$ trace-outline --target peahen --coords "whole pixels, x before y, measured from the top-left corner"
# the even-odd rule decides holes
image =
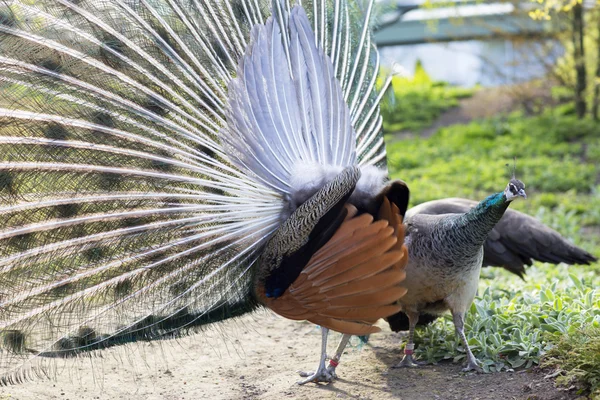
[[[492,195],[478,203],[467,199],[451,198],[423,203],[408,210],[406,214],[406,242],[409,252],[409,262],[406,268],[406,279],[404,283],[409,292],[398,301],[402,311],[386,319],[393,331],[410,330],[404,357],[397,366],[417,366],[412,356],[414,348],[413,338],[416,324],[428,324],[449,309],[452,314],[455,327],[467,355],[467,365],[465,370],[481,370],[467,343],[464,333],[464,316],[476,295],[481,266],[501,266],[521,277],[525,274],[524,265],[531,265],[533,260],[552,263],[587,264],[597,260],[594,256],[570,243],[557,232],[546,226],[534,218],[520,212],[508,209],[509,203],[519,197],[526,197],[523,182],[512,178],[504,191]],[[332,376],[344,349],[341,345],[333,358],[334,363],[328,367]],[[342,340],[344,345],[350,337],[346,336]]]
[[[406,291],[401,285],[407,260],[402,221],[409,195],[406,184],[388,181],[379,103],[391,77],[377,90],[379,60],[370,36],[373,2],[303,0],[300,5],[278,0],[50,0],[30,1],[10,0],[0,5],[0,383],[7,384],[54,371],[47,361],[130,342],[178,336],[209,323],[242,315],[262,304],[291,319],[308,320],[323,326],[323,350],[329,329],[349,334],[368,334],[378,330],[372,323],[401,310],[395,303]],[[303,382],[332,379],[324,367],[324,349],[317,370]]]
[[[407,297],[400,299],[399,303],[403,308],[402,312],[387,318],[392,330],[397,331],[409,329],[409,339],[405,349],[405,356],[398,366],[415,366],[412,356],[414,348],[413,339],[415,326],[419,320],[428,323],[447,310],[451,311],[455,327],[467,354],[467,366],[464,370],[480,370],[464,336],[464,316],[475,296],[481,266],[500,266],[523,278],[525,272],[524,265],[531,265],[533,260],[552,263],[589,264],[597,260],[594,256],[570,243],[558,233],[532,217],[517,211],[508,209],[510,202],[518,196],[526,198],[524,187],[519,180],[511,180],[504,192],[497,193],[478,203],[471,200],[452,198],[423,203],[409,210],[406,215],[407,231],[407,244],[409,248],[410,262],[406,270],[407,274],[406,287],[410,289]],[[445,290],[440,290],[439,285],[422,285],[424,275],[439,278]],[[455,278],[460,278],[458,290],[445,292],[448,285]],[[441,272],[454,268],[458,273],[453,277]]]

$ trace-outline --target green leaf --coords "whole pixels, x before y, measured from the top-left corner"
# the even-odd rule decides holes
[[[583,284],[581,280],[573,273],[570,273],[569,276],[572,281],[576,287],[579,291],[583,292]]]

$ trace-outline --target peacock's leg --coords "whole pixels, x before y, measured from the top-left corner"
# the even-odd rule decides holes
[[[344,350],[348,343],[352,335],[344,334],[339,343],[336,349],[335,355],[331,358],[327,367],[327,372],[331,375],[333,379],[337,378],[335,370],[338,365]]]
[[[419,319],[419,313],[417,312],[405,311],[405,312],[409,319],[409,335],[408,342],[405,347],[404,356],[400,363],[395,366],[395,368],[406,367],[417,367],[419,364],[413,359],[414,343],[414,331]]]
[[[321,354],[319,364],[315,373],[311,372],[297,371],[301,377],[305,377],[307,378],[296,383],[300,385],[307,384],[305,383],[312,382],[318,383],[321,382],[331,382],[334,378],[327,370],[325,366],[326,354],[327,342],[327,338],[329,329],[321,327],[322,337],[322,341]]]
[[[467,366],[463,370],[463,372],[474,370],[478,372],[483,372],[481,367],[471,351],[464,333],[464,312],[453,312],[452,314],[455,327],[456,331],[462,342],[467,354]]]

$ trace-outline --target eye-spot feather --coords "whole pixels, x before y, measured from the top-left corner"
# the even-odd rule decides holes
[[[66,140],[68,136],[68,130],[62,125],[55,123],[51,123],[46,126],[43,130],[43,134],[46,138],[50,139],[59,140]]]
[[[26,337],[25,333],[19,330],[5,330],[7,331],[0,332],[0,334],[2,337],[2,343],[3,347],[9,351],[16,353],[21,353],[25,351],[26,347]]]

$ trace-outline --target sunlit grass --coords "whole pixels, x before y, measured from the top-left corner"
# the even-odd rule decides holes
[[[584,382],[588,384],[591,392],[596,398],[600,398],[600,368],[597,366],[600,365],[600,328],[596,326],[585,326],[587,327],[570,332],[562,337],[558,344],[549,351],[543,361],[543,366],[559,368],[560,375],[557,379],[557,383],[568,386],[576,381]]]
[[[428,127],[445,111],[458,105],[460,99],[471,96],[477,89],[453,87],[444,82],[433,81],[418,62],[414,76],[409,78],[399,76],[395,76],[392,81],[393,91],[382,105],[381,110],[384,121],[384,132],[414,131],[418,132]]]

